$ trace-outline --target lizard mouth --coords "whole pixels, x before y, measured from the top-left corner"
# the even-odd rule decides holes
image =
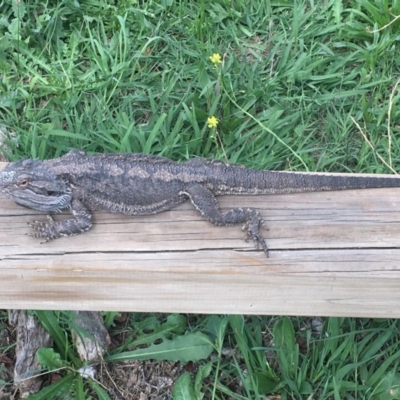
[[[11,197],[17,204],[33,209],[44,212],[58,212],[65,208],[69,207],[71,203],[72,199],[72,193],[68,192],[68,193],[63,192],[42,190],[38,191],[34,191],[30,190],[23,193],[14,193]]]

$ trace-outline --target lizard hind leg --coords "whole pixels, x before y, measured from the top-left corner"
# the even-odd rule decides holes
[[[268,258],[268,249],[266,243],[259,230],[262,225],[262,220],[258,211],[251,208],[232,208],[225,212],[221,212],[218,202],[214,194],[206,187],[200,184],[192,184],[179,193],[185,195],[189,198],[193,205],[201,214],[207,220],[217,226],[221,226],[234,225],[244,223],[244,228],[247,232],[247,238],[252,238],[257,248],[257,249],[261,246]]]

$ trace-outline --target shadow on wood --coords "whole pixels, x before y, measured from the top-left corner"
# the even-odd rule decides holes
[[[100,310],[205,313],[268,314],[385,317],[400,317],[400,188],[393,188],[271,196],[228,196],[219,198],[221,207],[254,207],[260,209],[269,229],[263,232],[270,249],[270,259],[254,248],[253,243],[246,243],[240,226],[216,227],[202,219],[189,203],[165,213],[143,217],[96,213],[94,228],[85,234],[44,243],[25,234],[29,232],[28,221],[46,218],[43,214],[19,206],[0,196],[0,308]]]

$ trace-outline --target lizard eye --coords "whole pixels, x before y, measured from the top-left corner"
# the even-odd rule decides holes
[[[28,184],[28,179],[22,179],[22,180],[18,182],[18,186],[24,187],[25,186]]]

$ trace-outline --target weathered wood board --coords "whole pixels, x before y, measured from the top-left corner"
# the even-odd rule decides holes
[[[250,206],[258,208],[265,219],[269,230],[263,232],[270,249],[270,259],[254,248],[253,243],[246,243],[240,227],[216,227],[203,220],[189,203],[170,211],[153,216],[133,217],[115,214],[95,213],[95,227],[85,234],[40,244],[40,240],[25,235],[30,231],[27,222],[36,219],[44,219],[44,215],[18,206],[0,194],[0,308],[104,310],[202,313],[219,313],[385,317],[400,317],[400,188],[395,188],[273,196],[228,196],[219,198],[222,207]]]

